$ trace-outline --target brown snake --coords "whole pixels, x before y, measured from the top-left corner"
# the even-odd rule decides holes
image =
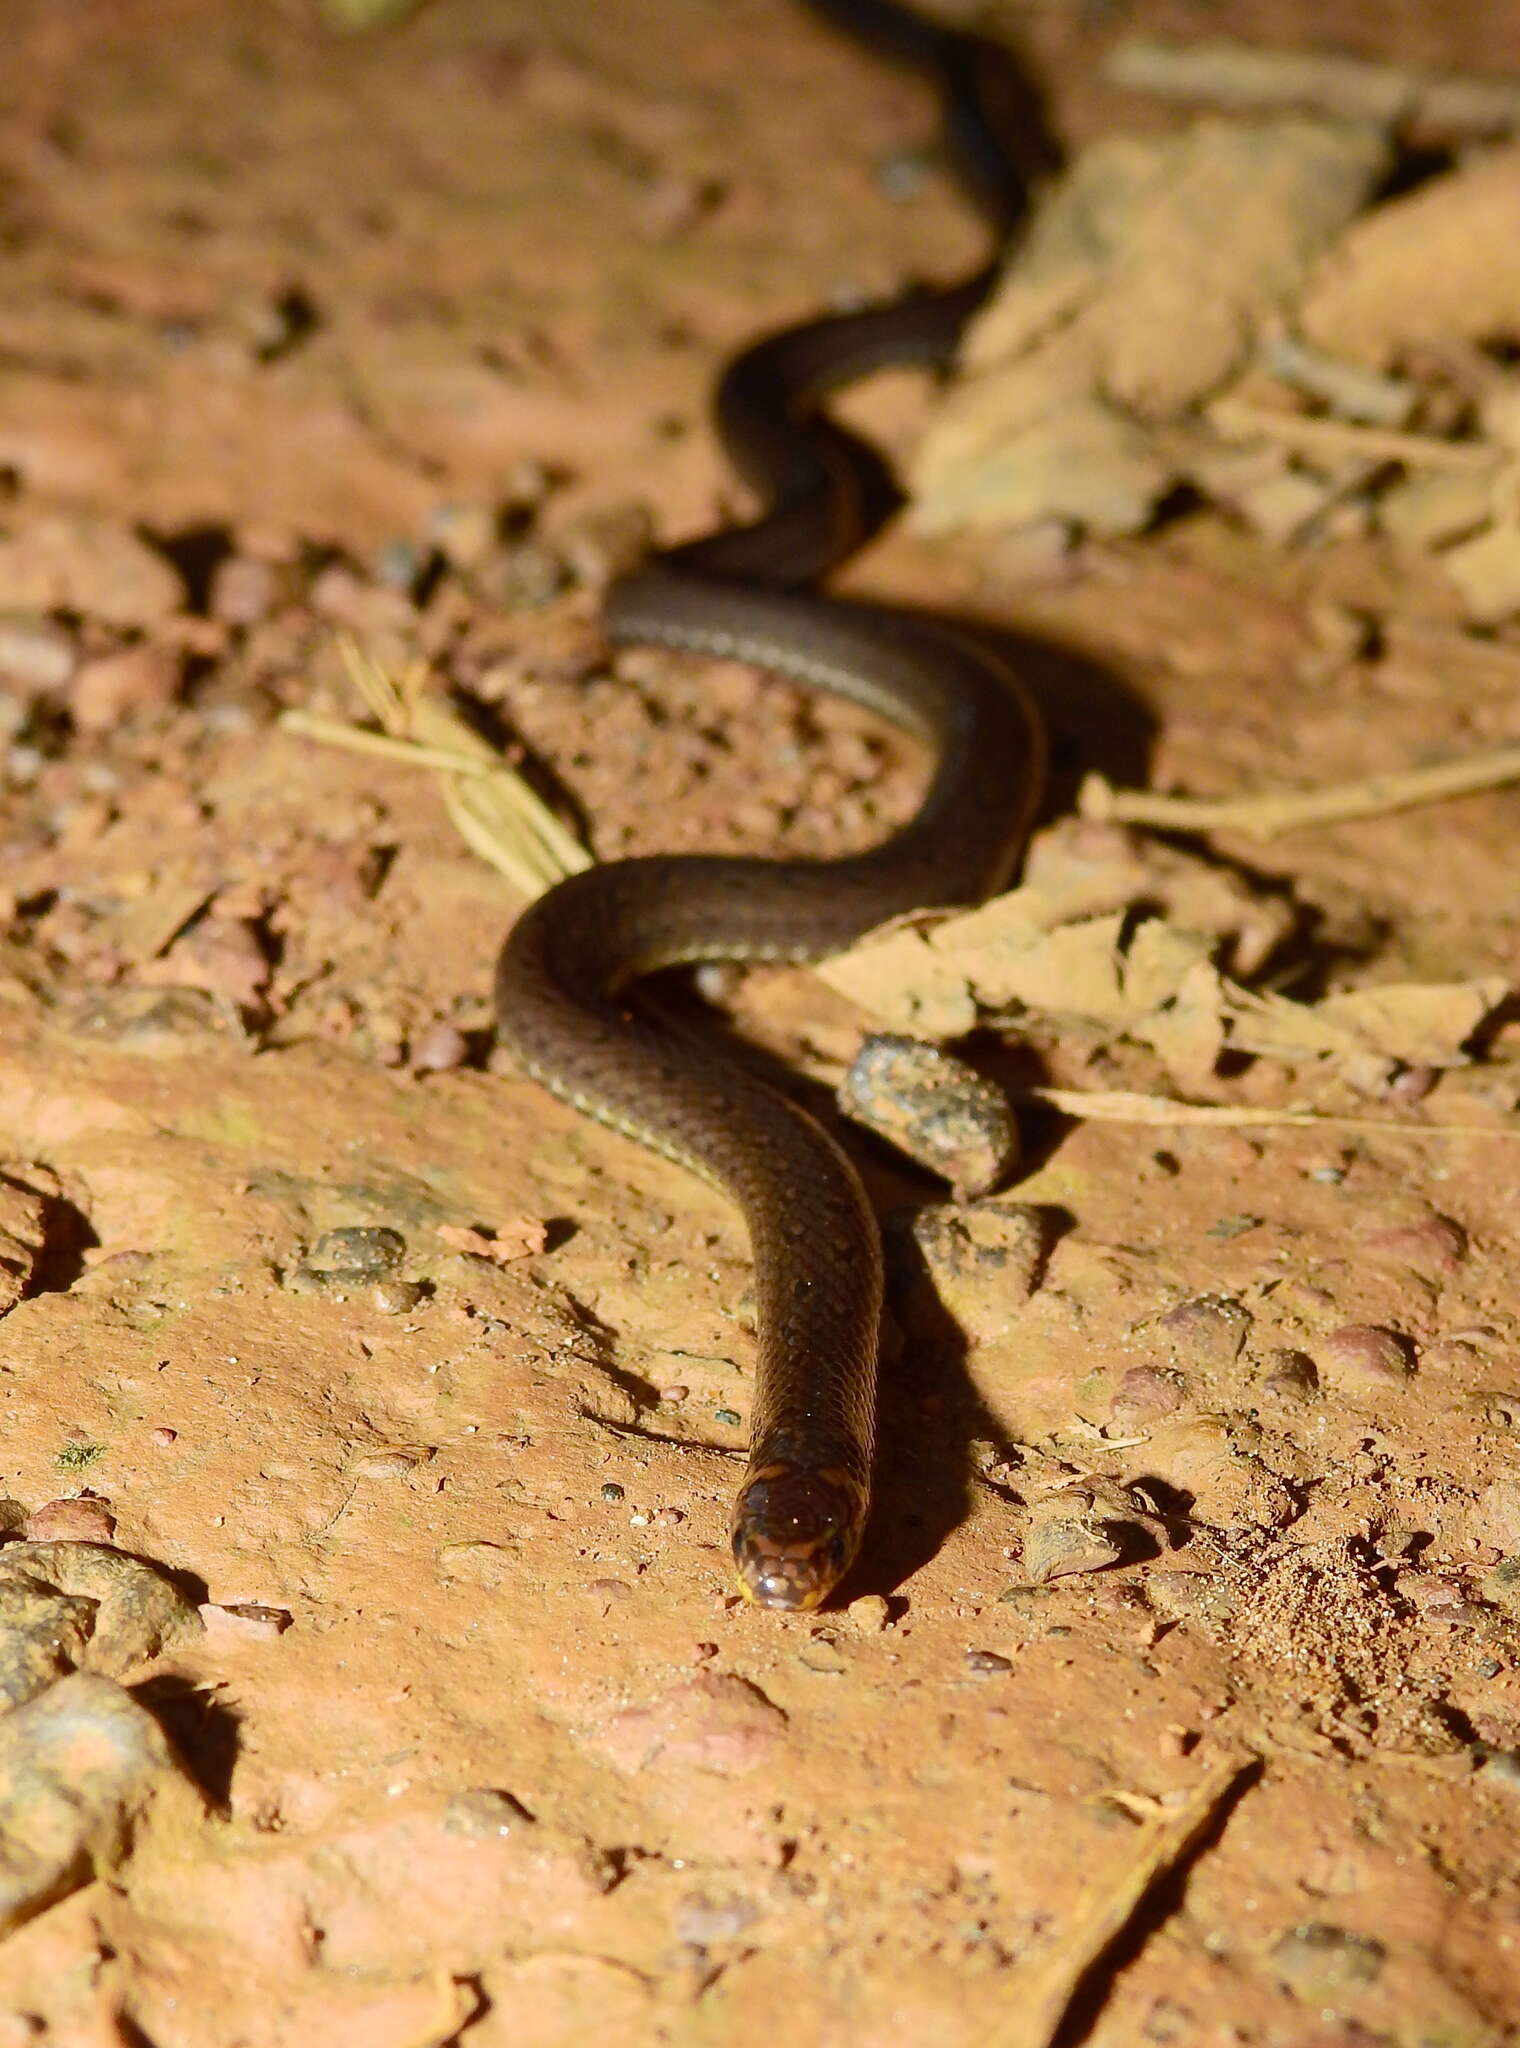
[[[929,744],[937,763],[926,797],[909,825],[869,852],[824,862],[664,855],[600,865],[558,884],[520,916],[502,951],[495,984],[499,1034],[530,1075],[577,1108],[701,1174],[738,1203],[754,1256],[758,1352],[747,1471],[735,1505],[732,1534],[740,1586],[749,1600],[774,1608],[812,1608],[832,1590],[857,1554],[869,1505],[883,1270],[878,1229],[854,1167],[812,1116],[725,1056],[641,1015],[630,984],[659,968],[711,959],[802,961],[827,955],[902,912],[977,900],[1006,881],[1022,848],[1042,782],[1044,751],[1039,719],[1005,668],[973,641],[919,619],[830,600],[803,589],[860,543],[891,505],[881,464],[818,410],[827,390],[887,360],[943,361],[989,282],[986,272],[962,287],[788,330],[745,351],[724,374],[715,407],[725,448],[771,508],[761,519],[670,551],[613,586],[603,614],[608,638],[741,659],[869,707]],[[939,84],[957,167],[1001,227],[1020,215],[1025,185],[984,104],[1002,55],[975,38],[932,27],[890,0],[806,0],[811,9]]]

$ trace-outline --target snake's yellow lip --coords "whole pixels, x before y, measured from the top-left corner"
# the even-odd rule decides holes
[[[750,1583],[743,1575],[739,1573],[736,1582],[746,1604],[769,1611],[791,1611],[802,1612],[814,1610],[820,1605],[830,1589],[820,1584],[798,1590],[795,1586],[787,1585],[784,1597],[767,1595]]]

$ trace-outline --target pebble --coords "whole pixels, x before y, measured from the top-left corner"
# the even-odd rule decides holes
[[[1201,1295],[1178,1304],[1159,1318],[1156,1327],[1166,1337],[1176,1353],[1193,1364],[1221,1368],[1232,1364],[1240,1355],[1253,1324],[1252,1316],[1236,1299],[1219,1295]]]
[[[937,1045],[901,1035],[880,1033],[866,1036],[835,1096],[843,1112],[951,1184],[963,1201],[988,1193],[1009,1175],[1018,1158],[1020,1142],[1017,1121],[1006,1093],[962,1060]]]
[[[469,1044],[463,1032],[449,1022],[441,1021],[430,1026],[411,1046],[410,1065],[415,1072],[440,1072],[456,1070],[465,1064],[469,1056]]]
[[[683,1384],[673,1384],[659,1389],[659,1398],[662,1403],[678,1405],[689,1398],[690,1388]]]
[[[32,1541],[68,1540],[109,1544],[115,1534],[116,1522],[107,1502],[91,1496],[62,1497],[44,1504],[27,1517],[21,1532],[25,1539]]]
[[[497,546],[500,535],[500,522],[496,509],[485,501],[454,501],[436,507],[427,521],[427,537],[453,569],[468,571],[479,567]]]
[[[621,1502],[625,1497],[625,1488],[617,1482],[609,1481],[602,1485],[600,1491],[601,1497],[604,1502],[614,1503]]]
[[[1409,1269],[1422,1274],[1445,1277],[1456,1272],[1467,1255],[1468,1243],[1466,1234],[1458,1224],[1443,1216],[1433,1214],[1417,1224],[1391,1228],[1373,1233],[1363,1241],[1363,1251],[1377,1263]]]
[[[158,1447],[168,1447],[174,1444],[178,1439],[178,1431],[169,1426],[157,1426],[151,1430],[149,1441]]]
[[[487,559],[473,577],[474,586],[484,602],[508,611],[540,608],[550,603],[565,587],[568,571],[558,555],[540,541],[526,540],[503,550]]]
[[[989,1678],[1011,1675],[1014,1667],[1011,1659],[994,1651],[978,1648],[968,1648],[965,1653],[965,1663],[968,1673],[976,1677]]]
[[[1155,1368],[1141,1366],[1128,1369],[1115,1391],[1110,1404],[1110,1420],[1125,1426],[1176,1411],[1182,1405],[1185,1383],[1179,1375]]]
[[[67,701],[76,725],[84,731],[99,732],[110,730],[134,713],[166,706],[175,702],[181,682],[181,662],[176,655],[146,641],[82,663],[74,674]]]
[[[1512,1556],[1505,1559],[1485,1575],[1481,1587],[1484,1598],[1514,1615],[1520,1615],[1520,1556]]]
[[[1102,1570],[1120,1561],[1124,1549],[1117,1539],[1112,1514],[1086,1494],[1065,1491],[1038,1505],[1023,1550],[1024,1565],[1031,1583],[1039,1587],[1058,1577]]]
[[[0,1933],[7,1933],[76,1890],[131,1837],[134,1826],[150,1811],[157,1826],[190,1843],[205,1813],[205,1797],[182,1770],[154,1716],[110,1677],[82,1671],[72,1673],[0,1719],[0,1776],[8,1790],[5,1863],[0,1876]]]
[[[561,554],[577,583],[599,590],[617,576],[635,567],[650,550],[655,533],[651,508],[639,501],[629,501],[584,513],[567,522],[557,539]]]
[[[1469,1541],[1476,1544],[1491,1545],[1504,1554],[1520,1553],[1520,1476],[1506,1475],[1484,1487],[1470,1506],[1464,1519],[1464,1531]]]
[[[1512,1430],[1520,1427],[1520,1392],[1494,1389],[1485,1389],[1461,1397],[1457,1404],[1459,1410],[1480,1426],[1495,1429]]]
[[[879,1633],[885,1631],[890,1622],[890,1604],[883,1595],[872,1594],[863,1596],[851,1602],[844,1611],[844,1620],[859,1633]]]
[[[406,1242],[400,1231],[384,1226],[346,1226],[324,1233],[318,1240],[311,1261],[334,1272],[363,1277],[378,1276],[392,1271],[405,1256]]]
[[[269,617],[284,596],[288,581],[275,565],[246,556],[233,555],[220,562],[212,573],[208,596],[208,607],[213,617],[227,625],[245,627],[259,624]]]
[[[1293,1349],[1278,1349],[1266,1354],[1262,1392],[1272,1397],[1301,1401],[1312,1398],[1318,1391],[1318,1375],[1313,1361],[1306,1353]]]
[[[0,683],[26,699],[62,690],[74,674],[78,656],[74,640],[66,631],[43,619],[12,615],[0,618]]]
[[[1414,1371],[1413,1348],[1408,1338],[1383,1326],[1351,1324],[1337,1328],[1317,1344],[1315,1362],[1324,1377],[1341,1385],[1370,1387],[1401,1385]]]
[[[374,1283],[369,1289],[368,1298],[370,1305],[380,1313],[388,1315],[406,1314],[415,1309],[423,1298],[424,1288],[421,1283],[391,1276]]]
[[[665,1506],[658,1510],[652,1519],[656,1525],[669,1528],[679,1527],[684,1519],[682,1512],[673,1506]]]

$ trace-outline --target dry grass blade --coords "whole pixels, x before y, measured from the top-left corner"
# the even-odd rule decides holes
[[[380,731],[295,710],[282,714],[281,727],[324,742],[399,760],[436,772],[451,820],[469,846],[529,899],[591,864],[592,856],[519,775],[441,699],[425,693],[427,666],[417,662],[395,679],[349,635],[338,643],[345,665]]]
[[[1078,809],[1085,818],[1179,831],[1235,831],[1263,841],[1285,832],[1378,816],[1520,782],[1520,746],[1507,745],[1430,767],[1387,773],[1310,790],[1263,792],[1232,799],[1197,799],[1139,790],[1116,789],[1098,774],[1086,777],[1079,793]]]
[[[1021,1099],[1037,1102],[1074,1118],[1158,1126],[1200,1125],[1233,1128],[1319,1128],[1422,1137],[1460,1136],[1505,1139],[1520,1139],[1520,1126],[1414,1121],[1404,1118],[1369,1118],[1314,1111],[1245,1106],[1192,1104],[1165,1097],[1121,1090],[1074,1090],[1038,1086],[1019,1091]]]

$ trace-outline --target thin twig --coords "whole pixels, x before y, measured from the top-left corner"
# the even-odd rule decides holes
[[[1349,1130],[1399,1136],[1430,1137],[1458,1136],[1503,1139],[1520,1139],[1520,1125],[1503,1126],[1482,1124],[1413,1122],[1406,1119],[1361,1117],[1307,1110],[1278,1109],[1248,1105],[1200,1105],[1125,1090],[1073,1090],[1033,1085],[1018,1095],[1079,1119],[1152,1125],[1210,1125],[1234,1128],[1285,1127]]]
[[[1503,451],[1481,442],[1463,442],[1427,435],[1290,412],[1238,398],[1221,398],[1207,408],[1206,418],[1221,436],[1232,441],[1267,438],[1307,453],[1359,457],[1377,462],[1399,462],[1415,467],[1468,471],[1496,470],[1506,458]]]
[[[1078,809],[1082,817],[1176,831],[1234,831],[1262,841],[1295,830],[1382,815],[1520,782],[1520,745],[1508,745],[1423,768],[1393,771],[1313,790],[1265,792],[1236,798],[1202,799],[1115,788],[1095,773],[1085,778],[1079,792]]]

